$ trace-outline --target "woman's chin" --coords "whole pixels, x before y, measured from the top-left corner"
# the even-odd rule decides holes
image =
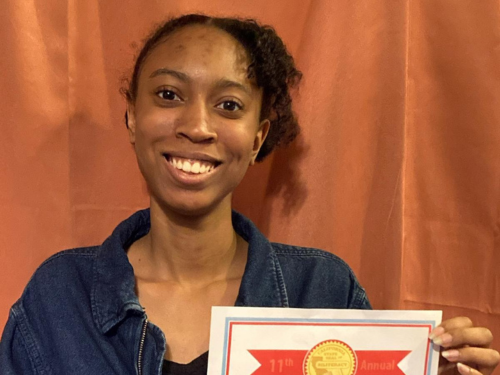
[[[215,211],[218,211],[223,205],[224,199],[217,201],[206,199],[186,199],[171,201],[173,200],[160,200],[151,198],[151,203],[155,202],[164,212],[186,217],[194,217],[192,218],[208,215]],[[230,210],[230,203],[228,206]]]

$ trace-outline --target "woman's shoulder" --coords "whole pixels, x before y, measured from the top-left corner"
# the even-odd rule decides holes
[[[272,242],[271,246],[275,252],[292,307],[354,308],[371,308],[365,292],[359,283],[353,271],[346,262],[336,255],[330,252],[315,248],[276,243]]]
[[[44,300],[49,301],[54,297],[61,297],[70,292],[70,285],[80,284],[84,288],[91,283],[93,271],[93,264],[98,252],[99,246],[86,247],[70,249],[57,252],[45,260],[35,271],[28,282],[18,303],[33,304],[37,300]]]
[[[67,276],[70,277],[74,277],[77,270],[81,272],[86,270],[91,271],[93,261],[97,254],[100,246],[94,246],[90,247],[85,247],[69,249],[57,252],[41,263],[32,276],[28,284],[29,285],[33,282],[38,281],[37,279],[41,277],[46,278],[46,277],[55,278],[59,280]]]
[[[92,258],[96,256],[100,246],[91,246],[87,247],[81,247],[68,249],[56,252],[56,253],[50,256],[40,264],[40,265],[37,269],[37,271],[51,266],[53,263],[57,265],[59,263],[69,262],[71,263],[75,261]]]
[[[299,262],[302,264],[309,264],[310,266],[331,268],[335,268],[337,272],[343,272],[352,276],[355,276],[352,270],[346,262],[338,256],[333,253],[320,249],[316,248],[299,246],[273,242],[271,244],[277,256],[289,262]]]

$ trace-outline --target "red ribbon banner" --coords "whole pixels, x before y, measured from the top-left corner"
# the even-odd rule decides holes
[[[301,375],[305,374],[304,367],[304,359],[309,351],[297,350],[249,350],[250,354],[256,358],[261,365],[252,375],[274,375],[278,374],[291,375]],[[409,351],[355,351],[357,359],[357,365],[355,371],[351,374],[360,375],[405,375],[398,366],[399,362],[411,352]],[[328,370],[319,369],[315,371],[320,375],[322,371],[328,375]]]

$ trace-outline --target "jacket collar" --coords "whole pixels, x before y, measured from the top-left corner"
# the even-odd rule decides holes
[[[99,248],[94,266],[94,273],[92,293],[92,309],[95,322],[102,332],[106,333],[125,318],[128,313],[144,314],[135,291],[135,281],[133,269],[125,252],[132,243],[149,232],[150,226],[149,210],[140,210],[121,223],[117,227]]]
[[[276,307],[288,307],[288,299],[280,265],[275,252],[271,244],[267,239],[248,218],[233,210],[232,218],[234,230],[249,243],[247,262],[235,306]]]
[[[124,319],[129,314],[144,315],[144,311],[135,292],[135,281],[133,269],[125,252],[131,244],[148,233],[150,229],[150,213],[148,208],[137,212],[117,226],[111,235],[99,248],[94,266],[94,272],[91,298],[94,321],[102,332],[106,333]],[[248,258],[235,306],[288,307],[288,301],[280,267],[277,257],[271,244],[249,219],[233,210],[232,217],[233,225],[236,232],[249,243]]]

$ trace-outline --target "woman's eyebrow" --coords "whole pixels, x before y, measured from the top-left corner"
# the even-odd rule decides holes
[[[152,72],[149,78],[153,78],[162,75],[169,75],[174,77],[184,82],[188,83],[192,80],[188,75],[182,72],[177,71],[165,68],[161,68]],[[221,79],[216,82],[215,87],[219,89],[232,88],[236,88],[244,92],[248,95],[251,95],[251,89],[247,86],[238,82],[227,79]]]
[[[169,75],[174,77],[184,82],[189,82],[190,80],[189,76],[187,74],[177,71],[165,68],[161,68],[152,72],[149,78],[153,78],[158,76],[161,75]]]
[[[247,95],[251,96],[251,89],[245,85],[242,84],[237,82],[226,79],[222,79],[218,81],[217,82],[215,86],[220,89],[229,88],[236,88],[241,90],[247,94]]]

